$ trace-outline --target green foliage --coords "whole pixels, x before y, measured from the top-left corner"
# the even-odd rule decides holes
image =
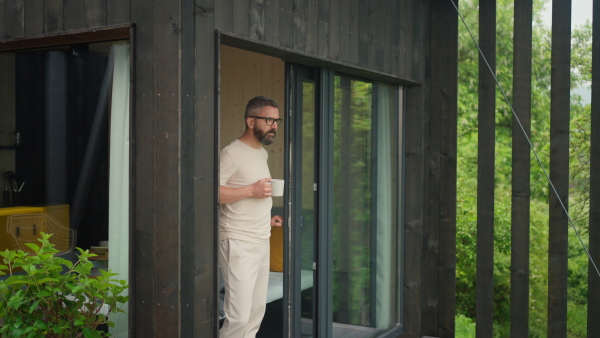
[[[470,318],[460,314],[455,317],[455,338],[471,338],[476,337],[476,326],[474,321]]]
[[[93,263],[88,260],[95,255],[79,248],[79,260],[75,263],[54,255],[58,252],[49,241],[51,235],[42,233],[41,244],[27,243],[33,254],[18,250],[7,250],[0,252],[3,262],[0,266],[0,275],[10,275],[7,279],[0,282],[0,318],[4,319],[0,326],[0,336],[8,337],[98,337],[111,335],[95,330],[101,324],[115,325],[107,318],[110,313],[125,313],[118,305],[126,303],[129,297],[122,295],[127,288],[126,281],[115,279],[116,273],[101,270],[101,276],[90,277]]]
[[[551,58],[551,30],[541,23],[541,12],[547,1],[534,1],[532,48],[531,142],[541,161],[541,168],[532,152],[531,171],[530,214],[529,337],[547,337],[548,257],[548,206],[549,186],[542,167],[549,173]],[[479,52],[463,24],[459,28],[458,118],[457,205],[457,297],[457,338],[461,327],[459,323],[463,315],[471,319],[475,318],[475,301],[477,215],[478,101]],[[502,94],[497,89],[496,112],[496,144],[494,242],[494,337],[506,337],[510,336],[510,289],[512,150],[512,113]],[[571,106],[570,187],[569,212],[578,230],[586,241],[589,213],[589,165],[590,109],[578,96],[573,95]],[[587,293],[587,256],[571,228],[569,234],[569,277],[568,323],[569,337],[585,337]],[[496,68],[495,73],[509,100],[512,101],[514,8],[512,0],[498,0],[497,5],[497,23]],[[590,81],[591,53],[591,26],[589,23],[573,30],[572,89]],[[465,0],[460,3],[460,10],[471,32],[478,38],[478,0]]]

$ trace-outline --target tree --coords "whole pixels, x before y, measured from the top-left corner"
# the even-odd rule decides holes
[[[457,203],[457,315],[475,318],[475,289],[472,283],[476,275],[477,167],[478,51],[465,27],[460,24],[459,31],[458,126]],[[511,181],[512,111],[501,95],[497,90],[496,117],[496,160],[495,263],[494,277],[495,295],[494,320],[497,326],[495,332],[499,336],[508,336],[510,312],[510,235]],[[531,336],[546,336],[547,298],[548,197],[549,192],[547,180],[536,159],[532,157],[531,171],[530,332]],[[532,41],[532,102],[531,141],[544,167],[548,169],[549,157],[550,90],[551,70],[550,54],[551,31],[541,23],[541,13],[547,1],[535,1],[534,6],[534,23]],[[580,229],[585,233],[587,218],[589,194],[589,108],[579,97],[574,96],[572,106],[571,187],[570,210]],[[511,101],[512,83],[513,23],[514,13],[513,0],[497,0],[497,37],[496,74],[500,84]],[[587,278],[587,260],[578,241],[571,240],[569,290],[569,331],[574,336],[581,335],[579,319],[585,320],[585,303],[587,288],[584,282]],[[591,58],[591,24],[578,28],[573,32],[572,87],[576,87],[589,81]],[[478,24],[478,2],[474,0],[461,1],[460,10],[471,32],[477,40]]]

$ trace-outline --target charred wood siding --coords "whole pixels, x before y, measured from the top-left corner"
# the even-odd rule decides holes
[[[132,49],[132,161],[130,322],[133,336],[142,337],[184,336],[215,337],[217,324],[216,216],[217,125],[215,87],[219,45],[215,43],[215,30],[237,41],[246,41],[244,47],[295,57],[290,61],[327,65],[355,75],[406,85],[406,213],[404,325],[408,334],[452,335],[454,312],[454,271],[456,131],[456,16],[447,0],[421,1],[361,0],[64,0],[0,0],[0,51],[3,42],[19,40],[19,48],[31,48],[26,39],[36,37],[36,48],[60,35],[107,30],[113,26],[134,24],[134,33],[130,37]],[[68,38],[52,44],[70,43]],[[442,21],[432,22],[431,16]]]

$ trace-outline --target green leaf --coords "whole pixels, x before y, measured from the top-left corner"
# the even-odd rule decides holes
[[[38,308],[39,304],[42,300],[43,299],[39,299],[37,300],[30,306],[29,311],[30,314],[34,312],[33,311],[37,308]]]
[[[32,243],[25,243],[25,245],[31,249],[35,252],[36,252],[36,253],[40,251],[40,246],[36,245],[38,244]]]

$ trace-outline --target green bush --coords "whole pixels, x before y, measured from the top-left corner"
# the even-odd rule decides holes
[[[6,250],[0,254],[4,261],[0,265],[0,275],[10,275],[7,279],[0,282],[0,316],[3,320],[0,326],[0,336],[5,337],[98,337],[109,336],[111,334],[95,330],[99,325],[104,324],[113,327],[114,325],[108,318],[108,314],[125,312],[120,306],[129,300],[127,296],[123,295],[127,287],[126,281],[114,279],[116,273],[100,270],[101,276],[90,277],[93,264],[88,258],[97,256],[79,248],[78,261],[74,263],[55,255],[58,251],[49,241],[50,235],[42,233],[41,246],[33,243],[26,244],[34,253],[29,253],[19,250]]]

